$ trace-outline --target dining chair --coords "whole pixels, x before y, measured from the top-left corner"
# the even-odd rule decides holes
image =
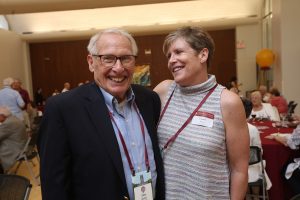
[[[36,149],[36,144],[38,136],[38,126],[34,129],[32,129],[32,130],[23,149],[21,151],[16,159],[15,164],[14,164],[12,169],[10,170],[8,170],[7,174],[17,174],[18,170],[22,163],[26,163],[25,164],[32,179],[35,183],[36,185],[40,185],[39,176],[38,174],[37,177],[34,173],[33,167],[35,167],[33,160],[35,157],[39,162],[39,158],[38,153]]]
[[[30,147],[32,146],[28,145],[30,144],[32,138],[33,137],[29,136],[26,143],[24,148],[23,149],[20,153],[15,162],[15,163],[12,168],[7,171],[6,174],[17,174],[20,167],[23,162],[24,162],[32,179],[35,183],[36,185],[40,185],[39,178],[39,176],[35,176],[34,173],[33,167],[35,166],[34,162],[32,160],[38,155],[36,150]]]
[[[292,114],[293,114],[296,107],[297,107],[298,103],[293,102],[295,101],[290,101],[288,104],[288,109],[286,118],[288,119],[286,120],[291,120],[292,118]]]
[[[0,174],[0,199],[7,200],[28,200],[32,185],[31,185],[29,180],[26,178],[22,176],[17,175],[5,174]]]
[[[249,192],[247,192],[246,197],[249,198],[257,198],[262,199],[264,200],[269,199],[267,189],[267,184],[264,170],[264,166],[262,156],[261,149],[257,146],[250,146],[250,152],[249,161],[249,165],[253,165],[259,163],[260,163],[261,166],[260,179],[254,182],[249,182],[248,184]],[[259,187],[260,189],[260,190],[259,194],[255,194],[251,192],[251,188],[253,188],[254,187]]]

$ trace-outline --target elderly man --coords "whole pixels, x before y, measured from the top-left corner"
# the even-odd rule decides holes
[[[260,85],[258,90],[261,94],[262,98],[262,101],[265,103],[269,103],[270,97],[271,95],[268,91],[267,86],[263,85]]]
[[[132,36],[126,32],[118,29],[107,29],[93,36],[90,40],[88,47],[89,52],[87,59],[89,66],[89,70],[93,73],[95,82],[83,85],[67,92],[49,98],[46,107],[40,129],[38,146],[41,160],[41,178],[42,196],[44,200],[70,200],[99,199],[107,200],[134,199],[164,199],[164,178],[162,162],[157,139],[156,128],[160,112],[160,101],[157,94],[141,86],[131,85],[137,53],[137,46]]]
[[[16,90],[12,89],[12,84],[14,83],[14,79],[10,77],[9,77],[3,80],[3,89],[0,90],[0,106],[3,106],[8,107],[12,114],[18,118],[23,121],[24,119],[22,109],[24,108],[25,104],[20,94]]]
[[[24,148],[26,141],[27,138],[25,128],[25,124],[19,119],[11,114],[11,112],[6,107],[0,106],[0,158],[2,166],[4,170],[8,170],[14,163],[21,150]]]
[[[25,103],[25,105],[24,109],[28,108],[27,107],[27,105],[30,101],[30,97],[28,91],[22,87],[22,83],[19,79],[15,79],[12,85],[12,88],[19,92],[19,94],[20,94],[22,98]]]

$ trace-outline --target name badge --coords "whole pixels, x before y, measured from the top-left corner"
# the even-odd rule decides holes
[[[202,111],[198,111],[192,119],[191,123],[195,125],[197,125],[211,128],[213,127],[214,115],[214,114]]]
[[[143,171],[142,172],[138,172],[134,175],[136,176],[132,176],[132,181],[134,192],[134,199],[137,200],[153,200],[152,181],[151,176],[151,172]]]

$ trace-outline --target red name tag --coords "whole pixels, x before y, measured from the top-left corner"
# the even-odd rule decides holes
[[[214,119],[214,114],[203,111],[197,111],[195,115],[196,116],[200,116],[210,118],[210,119]]]

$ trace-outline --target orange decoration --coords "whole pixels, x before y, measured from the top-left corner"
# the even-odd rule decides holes
[[[270,69],[272,64],[273,64],[275,57],[274,52],[273,54],[272,50],[268,49],[263,49],[258,52],[257,51],[256,57],[256,61],[259,66],[262,70],[265,70]]]

